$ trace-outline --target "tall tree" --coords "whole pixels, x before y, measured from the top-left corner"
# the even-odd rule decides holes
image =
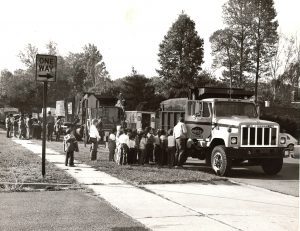
[[[272,100],[275,101],[278,96],[277,92],[280,86],[280,85],[285,84],[283,83],[287,81],[287,76],[291,76],[286,74],[288,69],[294,63],[296,56],[296,41],[294,37],[289,38],[283,35],[284,34],[279,34],[278,40],[274,47],[274,53],[273,57],[270,58],[267,68],[268,68],[268,75],[270,76],[272,91]]]
[[[251,0],[252,5],[251,10],[253,15],[252,30],[252,39],[254,43],[254,48],[253,55],[252,59],[255,64],[255,100],[257,103],[258,87],[258,81],[261,74],[267,71],[266,67],[270,60],[274,56],[275,46],[278,39],[278,35],[277,31],[278,23],[275,19],[276,15],[276,11],[274,7],[274,3],[273,0]]]
[[[238,59],[236,49],[236,42],[234,38],[234,34],[233,30],[227,28],[223,30],[218,30],[213,33],[210,38],[211,46],[212,47],[213,65],[214,69],[225,68],[223,71],[223,81],[231,86],[237,86],[241,85],[239,71]]]
[[[23,62],[25,66],[33,72],[34,70],[35,72],[36,56],[37,52],[38,54],[38,48],[29,43],[25,48],[25,50],[19,52],[18,57],[20,58],[21,62]]]
[[[84,82],[87,76],[85,65],[84,53],[82,52],[80,53],[69,53],[69,55],[65,58],[66,60],[66,67],[71,77],[70,80],[71,80],[70,85],[71,83],[72,90],[75,94],[84,92]]]
[[[230,0],[223,5],[223,15],[224,23],[231,29],[231,33],[229,38],[235,43],[232,47],[235,51],[233,53],[236,59],[237,65],[238,83],[236,84],[240,87],[245,87],[246,78],[245,74],[249,72],[251,68],[250,56],[251,46],[252,45],[251,40],[251,25],[253,17],[251,13],[251,0]]]
[[[103,60],[103,57],[97,47],[93,44],[89,44],[83,47],[84,52],[85,70],[85,71],[87,75],[86,78],[84,82],[84,86],[85,90],[89,90],[90,88],[94,88],[97,84],[97,80],[103,78],[107,78],[109,75],[106,69],[105,64]]]
[[[49,41],[46,45],[46,49],[47,49],[49,55],[56,55],[58,54],[57,47],[57,43],[53,41]]]
[[[151,109],[154,110],[154,108],[152,108],[158,106],[153,104],[155,100],[155,91],[154,87],[150,84],[151,80],[143,75],[136,72],[135,74],[133,73],[129,76],[127,76],[121,79],[115,80],[115,88],[119,89],[126,101],[126,105],[125,106],[126,110],[147,110]]]
[[[200,38],[196,30],[194,21],[190,19],[190,17],[184,13],[182,13],[168,31],[159,47],[159,62],[161,67],[157,71],[160,77],[162,77],[164,81],[168,82],[168,88],[172,91],[175,96],[183,95],[187,96],[188,92],[188,88],[192,85],[200,70],[203,62],[203,39]]]

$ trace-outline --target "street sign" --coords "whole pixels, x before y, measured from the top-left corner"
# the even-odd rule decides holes
[[[36,57],[36,81],[49,82],[56,82],[57,62],[57,56],[49,55],[45,55],[37,54]]]

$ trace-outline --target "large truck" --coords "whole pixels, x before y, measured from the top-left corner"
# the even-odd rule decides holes
[[[187,135],[189,146],[186,153],[186,157],[198,158],[207,162],[212,168],[217,175],[225,176],[229,174],[232,165],[242,164],[253,165],[261,165],[263,170],[266,174],[273,175],[277,174],[282,169],[286,138],[281,136],[279,124],[274,122],[259,119],[259,115],[256,105],[251,99],[253,92],[247,91],[240,89],[212,88],[197,88],[191,89],[189,97],[180,99],[170,99],[161,103],[160,122],[161,128],[166,130],[175,126],[177,122],[178,117],[183,116],[187,129]]]
[[[99,120],[101,118],[102,125],[101,132],[102,132],[101,136],[104,140],[108,135],[109,131],[121,124],[124,119],[124,111],[120,106],[116,106],[118,99],[113,97],[108,97],[100,95],[93,93],[85,93],[61,101],[57,101],[56,106],[57,104],[56,110],[59,115],[64,117],[65,122],[65,126],[69,126],[72,124],[76,124],[81,127],[78,132],[83,138],[85,142],[88,142],[89,136],[89,129],[91,125],[92,120],[95,119]]]
[[[155,128],[155,112],[141,111],[125,111],[126,117],[127,128],[139,130],[137,129],[144,129],[147,127]]]

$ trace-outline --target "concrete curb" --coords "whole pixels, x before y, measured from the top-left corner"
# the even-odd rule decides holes
[[[196,184],[175,184],[153,185],[144,185],[145,189],[140,188],[129,184],[117,178],[84,164],[77,164],[76,168],[65,167],[64,162],[64,155],[49,149],[54,155],[46,155],[47,161],[52,162],[59,168],[63,169],[73,177],[81,184],[94,191],[95,195],[105,200],[118,210],[138,221],[150,229],[160,231],[168,231],[193,230],[197,231],[206,230],[215,231],[224,230],[255,230],[259,224],[260,230],[297,230],[298,215],[296,215],[299,209],[299,199],[289,196],[255,187],[244,186],[240,184],[228,185],[218,184],[214,185]],[[34,153],[40,156],[41,146],[26,140],[13,140],[17,143],[30,150]]]

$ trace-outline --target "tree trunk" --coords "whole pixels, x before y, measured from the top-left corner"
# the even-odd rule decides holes
[[[243,71],[243,61],[244,45],[244,28],[242,28],[242,32],[243,30],[242,35],[241,42],[240,57],[240,66],[239,81],[239,87],[242,87],[242,83]]]
[[[257,52],[256,67],[255,85],[255,103],[257,103],[258,93],[258,83],[259,75],[260,59],[260,44],[257,44]]]

